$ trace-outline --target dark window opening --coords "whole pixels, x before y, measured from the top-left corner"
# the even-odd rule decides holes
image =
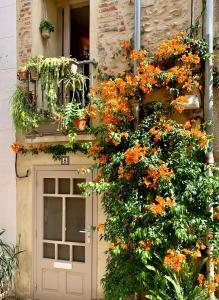
[[[90,19],[90,6],[83,6],[83,7],[71,9],[70,22],[70,54],[72,58],[76,58],[80,62],[89,60],[89,55],[90,45],[89,41]],[[74,96],[76,101],[80,103],[81,106],[88,105],[89,102],[88,97],[89,87],[90,83],[88,78],[86,81],[86,89],[84,97],[84,102],[81,101],[82,97],[81,92],[76,92]],[[78,68],[83,74],[89,78],[90,68],[89,63],[81,63]],[[70,98],[72,95],[70,92]]]
[[[89,59],[89,33],[90,13],[89,6],[84,6],[86,7],[74,8],[76,9],[71,9],[71,32],[70,49],[70,53],[73,58],[75,58],[80,61]]]

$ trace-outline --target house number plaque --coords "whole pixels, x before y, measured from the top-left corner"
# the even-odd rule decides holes
[[[61,165],[69,165],[69,156],[62,156],[61,159]]]

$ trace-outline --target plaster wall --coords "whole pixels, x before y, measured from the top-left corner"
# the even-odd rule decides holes
[[[32,48],[32,55],[41,55],[54,57],[62,55],[60,54],[62,53],[58,53],[58,29],[57,31],[58,23],[58,13],[56,3],[54,0],[41,1],[37,0],[32,0],[32,35],[33,39]],[[47,40],[43,39],[40,32],[39,27],[40,23],[42,19],[47,19],[51,21],[55,26],[56,30],[51,34],[51,38]]]
[[[0,195],[0,230],[5,228],[6,232],[4,236],[8,242],[12,242],[15,243],[16,239],[16,183],[14,169],[14,154],[10,152],[9,147],[14,142],[15,134],[12,124],[12,120],[10,110],[10,101],[16,82],[16,0],[1,0],[0,3],[0,111],[1,115],[0,122]]]

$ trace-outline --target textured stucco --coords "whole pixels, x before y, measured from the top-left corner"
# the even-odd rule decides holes
[[[0,3],[0,110],[1,114],[0,123],[0,230],[5,228],[6,232],[4,236],[7,241],[15,243],[16,239],[16,185],[14,170],[14,154],[9,150],[10,144],[14,141],[15,135],[12,123],[10,108],[10,100],[16,84],[16,0],[1,0]]]

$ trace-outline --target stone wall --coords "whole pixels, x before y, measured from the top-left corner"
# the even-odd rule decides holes
[[[25,64],[25,61],[26,63],[28,57],[31,56],[32,50],[32,0],[20,0],[18,1],[17,2],[17,59],[18,65]]]
[[[190,25],[191,19],[191,0],[186,0],[182,2],[181,0],[169,0],[165,1],[161,0],[142,0],[142,14],[141,18],[142,30],[142,45],[148,49],[153,50],[159,42],[175,32],[184,31]],[[98,59],[101,64],[111,65],[112,63],[110,59],[112,57],[112,53],[119,47],[121,40],[129,39],[133,36],[134,26],[134,0],[99,0],[98,13],[98,45],[97,43],[98,51]],[[121,61],[113,63],[116,68]]]

